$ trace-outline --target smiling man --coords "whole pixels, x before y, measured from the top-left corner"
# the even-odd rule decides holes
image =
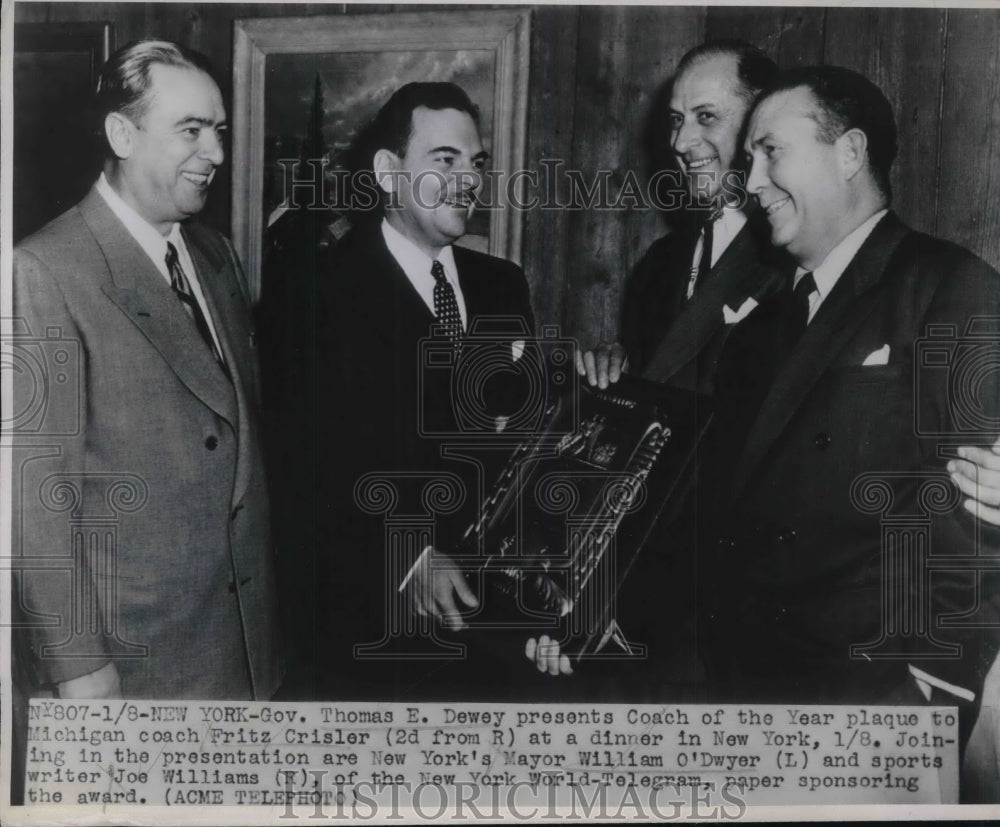
[[[15,552],[27,557],[14,610],[25,612],[30,622],[19,634],[38,689],[67,697],[268,699],[281,680],[269,511],[257,416],[256,349],[243,275],[229,240],[192,220],[204,207],[215,172],[224,160],[225,107],[204,57],[166,41],[143,41],[122,48],[103,67],[96,102],[106,149],[103,173],[84,200],[18,246],[14,259],[14,303],[17,319],[35,339],[61,339],[72,358],[51,363],[53,384],[43,389],[51,415],[70,426],[38,434],[53,454],[25,464],[19,473],[21,505],[13,531]],[[102,525],[101,554],[96,544],[73,547],[71,528]],[[64,558],[67,571],[31,571],[35,558]],[[40,389],[16,385],[13,396],[26,400]],[[49,613],[59,625],[33,623],[31,613]],[[62,508],[61,494],[71,497],[72,510]],[[34,435],[24,432],[16,437],[29,444]],[[60,390],[70,380],[73,394]]]
[[[682,173],[688,196],[685,212],[676,217],[674,230],[653,244],[628,277],[621,319],[620,343],[602,345],[578,356],[578,372],[602,387],[619,379],[623,368],[652,380],[708,392],[731,316],[727,317],[724,306],[739,314],[749,298],[759,296],[770,282],[772,267],[766,233],[748,219],[737,150],[745,118],[757,94],[777,72],[777,66],[759,50],[745,42],[725,40],[706,43],[689,51],[680,61],[671,85],[667,124],[670,149]]]
[[[316,392],[280,431],[296,443],[283,460],[283,520],[302,559],[290,591],[306,609],[298,618],[309,644],[301,654],[307,677],[297,694],[317,693],[323,697],[405,697],[425,690],[404,650],[393,660],[394,645],[435,628],[438,617],[456,619],[456,607],[477,602],[458,571],[431,573],[422,567],[407,574],[414,557],[436,540],[437,548],[448,548],[476,514],[478,483],[476,466],[443,455],[448,443],[476,441],[489,435],[462,432],[454,415],[464,389],[452,383],[469,338],[476,321],[491,321],[490,332],[498,335],[498,378],[517,358],[510,340],[533,335],[534,325],[525,276],[515,264],[456,245],[469,227],[488,157],[479,134],[479,112],[462,89],[451,83],[410,83],[396,91],[357,138],[350,154],[354,176],[363,176],[378,189],[378,208],[355,216],[356,228],[325,258],[292,278],[315,298],[315,331],[305,333],[306,388]],[[404,565],[405,549],[385,547],[389,523],[383,514],[371,514],[356,483],[367,473],[378,473],[399,491],[394,514],[422,515],[427,534]],[[421,499],[424,483],[443,478],[460,489],[447,517],[434,524],[431,499]],[[394,607],[404,580],[415,603],[402,606],[406,630],[394,625],[399,618]],[[357,647],[385,640],[384,658],[365,658]],[[422,362],[422,343],[431,342],[435,363]],[[419,630],[414,610],[425,613]],[[504,413],[500,392],[495,413]]]
[[[716,488],[701,500],[719,504],[703,546],[713,575],[702,606],[704,649],[721,696],[761,702],[925,702],[959,704],[964,737],[998,641],[994,625],[1000,615],[995,572],[975,573],[946,565],[946,557],[993,553],[996,536],[983,530],[950,487],[938,447],[958,437],[970,441],[946,367],[920,359],[921,339],[934,329],[964,334],[969,322],[1000,303],[1000,275],[962,248],[909,230],[890,210],[889,172],[896,153],[896,127],[889,103],[877,87],[857,73],[836,67],[816,67],[785,72],[758,100],[749,122],[745,148],[753,163],[747,189],[760,201],[775,245],[787,251],[798,267],[779,291],[737,326],[727,341],[717,375],[717,413],[713,428]],[[925,532],[937,565],[933,577],[917,573],[920,561],[903,542],[893,546],[881,520],[910,518],[912,530]],[[996,422],[996,384],[979,388],[985,416]],[[965,625],[947,625],[946,616],[965,618]]]

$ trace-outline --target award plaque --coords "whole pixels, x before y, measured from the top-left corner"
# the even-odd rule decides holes
[[[668,520],[680,505],[693,480],[694,452],[710,418],[708,400],[690,392],[628,377],[604,390],[584,385],[550,404],[539,431],[519,444],[488,491],[476,522],[468,528],[456,556],[472,580],[478,579],[481,608],[464,619],[474,629],[520,629],[557,636],[572,659],[637,655],[618,623],[615,599],[658,519]]]

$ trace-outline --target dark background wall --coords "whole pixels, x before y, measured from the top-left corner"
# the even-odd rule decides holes
[[[719,7],[533,7],[528,142],[529,169],[542,158],[563,159],[568,169],[611,171],[612,191],[630,169],[644,177],[650,170],[649,114],[657,92],[684,51],[707,38],[739,37],[759,45],[783,66],[824,62],[858,69],[880,84],[897,110],[901,146],[893,180],[897,211],[915,228],[954,240],[1000,267],[1000,10]],[[564,332],[588,344],[615,336],[624,277],[650,243],[666,229],[661,216],[651,209],[535,211],[526,215],[522,261],[528,273],[540,322],[561,324]],[[232,22],[235,18],[396,12],[416,7],[293,4],[27,3],[16,6],[17,22],[112,21],[117,45],[148,35],[177,40],[211,56],[227,86],[231,82]],[[218,177],[206,218],[224,231],[229,231],[228,174]],[[425,11],[471,7],[420,6]]]

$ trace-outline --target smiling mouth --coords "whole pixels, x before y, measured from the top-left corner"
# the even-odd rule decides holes
[[[207,187],[213,178],[214,170],[206,173],[199,173],[188,171],[182,171],[181,174],[185,179],[199,187]]]
[[[709,157],[687,162],[687,169],[692,170],[699,169],[713,162],[718,161],[719,157],[717,154]]]
[[[444,198],[442,202],[445,205],[458,208],[467,209],[475,203],[474,199],[469,193],[462,193]]]
[[[772,202],[763,208],[766,216],[771,216],[780,209],[787,203],[790,201],[790,197],[786,197],[773,202]]]

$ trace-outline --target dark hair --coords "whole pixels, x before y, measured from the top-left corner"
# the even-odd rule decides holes
[[[862,75],[849,69],[833,66],[812,66],[793,69],[780,73],[759,98],[757,104],[776,93],[806,87],[816,101],[816,110],[809,115],[817,124],[819,139],[831,144],[850,129],[859,129],[867,136],[867,154],[874,182],[887,200],[891,200],[890,168],[897,154],[897,128],[891,105],[880,88]]]
[[[348,203],[366,203],[372,191],[379,192],[373,178],[373,158],[380,149],[387,149],[398,155],[405,154],[412,132],[413,111],[420,107],[435,110],[454,109],[469,115],[478,127],[480,123],[480,112],[462,88],[451,82],[413,82],[400,87],[381,108],[371,121],[360,131],[354,141],[338,158],[338,166],[347,172],[345,197]],[[381,216],[381,211],[355,209],[355,222],[365,217]],[[355,191],[360,197],[355,200]]]
[[[114,52],[102,69],[96,91],[94,112],[97,130],[103,133],[103,122],[109,113],[118,112],[136,122],[144,115],[148,105],[151,82],[151,68],[155,65],[162,65],[199,70],[213,77],[213,71],[207,58],[199,53],[168,41],[146,39],[131,43]]]
[[[779,71],[777,64],[761,50],[745,41],[734,39],[721,39],[704,43],[688,51],[679,61],[674,77],[679,78],[685,71],[710,59],[722,56],[731,56],[736,60],[738,79],[740,83],[740,95],[748,105],[752,104],[760,91],[770,85]]]
[[[454,109],[469,114],[478,127],[480,118],[478,107],[473,104],[464,90],[455,84],[446,82],[413,82],[400,87],[382,107],[371,121],[361,131],[349,151],[356,169],[370,169],[375,153],[381,149],[387,149],[398,155],[404,155],[412,132],[412,116],[415,109],[422,107],[434,110]]]

